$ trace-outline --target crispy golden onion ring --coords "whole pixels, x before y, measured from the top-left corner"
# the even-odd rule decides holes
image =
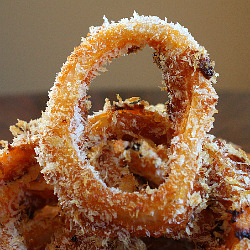
[[[249,235],[250,221],[248,218],[250,210],[250,160],[245,152],[231,143],[227,143],[223,140],[214,138],[214,136],[208,135],[203,144],[203,166],[199,172],[197,182],[200,183],[203,200],[206,198],[207,202],[193,213],[194,220],[190,220],[188,226],[191,232],[188,237],[191,240],[198,246],[204,249],[249,249],[243,244],[250,244],[250,233]]]
[[[57,203],[57,199],[53,192],[53,188],[45,182],[40,172],[40,167],[36,160],[35,147],[37,142],[35,133],[37,121],[32,121],[29,123],[19,121],[16,126],[12,126],[11,130],[15,136],[12,144],[6,144],[6,147],[0,151],[0,249],[34,249],[34,247],[41,249],[50,241],[50,238],[56,226],[54,216],[41,216],[43,208],[48,205],[54,208]],[[53,229],[51,226],[53,223]]]
[[[137,176],[147,179],[143,186],[150,192],[149,184],[159,185],[165,178],[162,173],[168,159],[168,151],[165,145],[160,144],[160,148],[156,146],[160,142],[159,138],[166,138],[164,142],[168,142],[166,134],[171,137],[171,131],[161,129],[163,123],[169,122],[157,107],[147,106],[144,101],[133,104],[128,99],[124,102],[120,101],[111,106],[106,102],[104,111],[90,117],[87,130],[93,146],[89,148],[90,154],[89,158],[91,163],[99,173],[104,182],[109,186],[113,186],[127,192],[137,191],[143,188]],[[191,195],[190,202],[195,208],[185,230],[176,232],[174,238],[179,239],[185,238],[190,240],[198,246],[206,249],[210,247],[225,247],[234,249],[242,244],[249,244],[249,221],[250,189],[249,170],[250,162],[246,153],[232,144],[226,142],[211,135],[207,135],[203,143],[202,160],[202,167],[197,175]],[[154,120],[154,126],[150,125]]]
[[[145,243],[138,238],[129,238],[124,242],[120,241],[116,238],[110,238],[110,239],[85,235],[81,230],[79,225],[72,225],[72,222],[67,219],[61,210],[57,203],[57,197],[53,195],[53,187],[46,183],[40,171],[40,167],[37,163],[34,149],[38,140],[33,140],[34,131],[30,131],[33,121],[27,123],[23,121],[19,121],[16,126],[12,126],[12,131],[17,136],[12,144],[6,144],[4,149],[0,151],[0,249],[54,249],[58,248],[63,249],[121,249],[146,249]]]
[[[93,249],[97,247],[101,249],[109,249],[119,247],[142,249],[152,246],[170,247],[170,243],[176,247],[181,241],[176,242],[163,238],[158,239],[144,238],[142,242],[139,238],[128,238],[123,242],[117,238],[105,238],[83,234],[77,225],[71,228],[70,223],[65,216],[59,217],[58,213],[59,207],[46,205],[40,210],[40,206],[48,203],[51,195],[47,190],[51,188],[46,185],[41,177],[37,178],[37,170],[32,182],[28,182],[33,174],[29,170],[36,163],[33,149],[36,142],[18,138],[18,145],[9,145],[0,156],[1,174],[1,181],[4,186],[0,187],[1,198],[11,198],[2,207],[1,211],[12,208],[12,212],[6,213],[2,218],[6,220],[0,227],[0,247],[5,248],[16,248],[25,247],[29,249],[45,247],[49,249],[60,248],[65,248],[75,249],[80,247],[84,249]],[[249,159],[244,151],[222,140],[208,136],[203,143],[203,165],[197,176],[199,180],[195,185],[194,192],[200,192],[204,204],[200,206],[204,208],[207,202],[207,208],[202,211],[195,211],[188,223],[189,233],[179,231],[178,239],[187,238],[200,247],[207,249],[249,249],[249,216],[250,212],[248,194],[249,196]],[[151,173],[156,171],[155,156],[161,159],[162,151],[159,155],[157,147],[149,146],[145,152],[142,138],[137,142],[138,138],[148,130],[148,125],[155,119],[159,122],[150,133],[145,134],[151,136],[144,139],[156,142],[167,132],[161,129],[162,122],[166,122],[164,114],[159,113],[156,108],[147,106],[145,102],[134,104],[119,101],[111,106],[105,105],[106,112],[100,112],[96,115],[89,117],[88,134],[98,139],[96,135],[91,134],[107,131],[112,136],[118,132],[125,134],[132,131],[131,135],[137,140],[127,141],[113,139],[109,142],[111,146],[105,145],[99,139],[96,147],[108,160],[110,167],[109,171],[117,167],[118,162],[121,166],[117,173],[119,179],[123,173],[119,173],[123,167],[124,155],[129,154],[129,165],[133,172],[147,169],[147,173],[142,173],[142,176],[151,174],[154,182],[156,175]],[[120,180],[120,189],[130,190],[134,182],[125,177]],[[37,207],[33,218],[27,218],[26,212],[35,208]],[[138,128],[129,125],[130,120],[137,121],[141,134],[136,132]],[[19,199],[14,194],[21,195],[24,202],[19,209],[18,206]],[[117,117],[117,123],[108,122],[113,115]],[[192,246],[191,242],[183,241],[183,245]],[[107,173],[106,178],[112,178],[112,174]],[[148,150],[156,154],[147,154]],[[25,212],[22,216],[18,210]],[[25,184],[26,188],[20,189]],[[14,223],[11,227],[10,220]],[[143,119],[144,123],[138,123]],[[158,135],[156,131],[161,131]],[[52,242],[50,238],[53,234]],[[167,155],[168,151],[163,153]],[[143,241],[147,243],[146,247]]]
[[[135,236],[158,236],[168,234],[183,227],[188,218],[189,198],[197,172],[201,165],[199,158],[202,142],[206,133],[212,127],[213,117],[217,96],[212,86],[215,76],[213,65],[204,48],[199,46],[187,30],[178,25],[170,24],[155,17],[147,17],[135,15],[130,20],[124,19],[117,23],[109,24],[107,20],[101,27],[92,28],[90,34],[70,56],[57,77],[55,84],[51,92],[47,108],[42,118],[40,143],[37,149],[40,164],[44,167],[43,171],[48,182],[53,185],[61,203],[65,209],[70,211],[74,219],[85,231],[91,223],[92,231],[101,229],[101,233],[105,233],[105,227],[112,226],[112,234],[127,234],[131,233]],[[142,49],[147,44],[155,50],[154,59],[164,76],[164,82],[170,98],[169,109],[170,123],[173,130],[173,137],[170,144],[171,155],[169,159],[170,175],[158,188],[149,193],[144,191],[129,193],[107,187],[98,175],[86,158],[86,147],[84,137],[85,129],[88,123],[87,115],[89,106],[87,91],[91,82],[102,68],[113,59]]]
[[[147,183],[154,188],[158,187],[165,179],[169,173],[168,162],[168,156],[169,152],[168,148],[172,135],[172,131],[169,125],[168,116],[166,116],[166,109],[164,105],[155,106],[151,106],[146,102],[134,97],[123,101],[119,98],[119,102],[115,102],[111,106],[109,101],[106,101],[104,110],[100,111],[96,114],[88,117],[89,122],[86,131],[88,143],[87,157],[91,164],[99,173],[99,177],[105,182],[108,187],[114,187],[126,192],[131,192],[138,191],[149,186]]]

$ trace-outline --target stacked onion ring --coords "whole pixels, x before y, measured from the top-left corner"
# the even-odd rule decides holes
[[[28,122],[20,121],[15,125],[10,128],[15,137],[12,144],[6,144],[4,149],[0,151],[0,234],[0,248],[3,249],[67,249],[99,249],[122,248],[127,247],[130,249],[146,249],[145,243],[138,238],[131,238],[126,245],[121,241],[116,238],[108,239],[104,239],[97,236],[93,237],[83,233],[78,225],[73,225],[61,210],[60,206],[57,202],[57,198],[53,193],[53,187],[46,183],[40,171],[40,167],[36,160],[34,148],[37,146],[37,126],[39,120]]]
[[[50,242],[50,239],[58,225],[61,225],[58,215],[59,209],[57,206],[57,199],[53,192],[53,188],[46,183],[40,171],[40,167],[36,160],[36,156],[34,148],[37,144],[36,134],[30,131],[32,130],[36,131],[38,121],[31,121],[29,124],[20,120],[16,126],[12,126],[11,130],[16,137],[12,144],[7,144],[5,149],[0,151],[0,249],[41,249],[45,247],[47,242]]]
[[[124,19],[117,23],[111,23],[105,22],[103,26],[93,29],[87,38],[74,51],[68,59],[58,76],[51,92],[48,107],[43,115],[40,130],[40,141],[38,151],[40,164],[44,167],[43,172],[47,181],[53,185],[63,207],[86,232],[91,228],[91,232],[96,235],[116,236],[125,237],[131,234],[138,237],[143,236],[157,236],[174,234],[179,230],[184,230],[192,212],[189,202],[197,172],[201,166],[200,156],[202,148],[202,144],[207,131],[212,127],[213,117],[217,96],[212,86],[215,76],[212,63],[203,47],[199,46],[188,32],[179,25],[170,24],[155,17],[147,17],[135,15],[131,20]],[[170,153],[168,165],[171,173],[165,173],[166,178],[158,187],[148,192],[144,190],[137,192],[124,192],[118,189],[108,187],[101,179],[87,158],[87,153],[89,141],[86,129],[89,123],[87,114],[89,106],[87,91],[91,82],[106,63],[110,62],[114,58],[142,49],[147,44],[156,51],[154,55],[155,61],[163,73],[165,85],[170,97],[168,108],[169,124],[173,131],[169,149]]]
[[[249,159],[243,151],[230,144],[206,134],[212,126],[217,96],[212,86],[215,81],[214,63],[210,60],[204,48],[198,45],[186,29],[178,25],[170,24],[155,17],[146,17],[135,14],[133,18],[110,24],[106,19],[102,27],[92,28],[90,33],[68,58],[51,91],[47,109],[41,119],[28,124],[20,121],[12,131],[17,138],[0,153],[0,235],[0,244],[1,248],[26,249],[42,248],[51,249],[59,248],[64,249],[146,249],[151,246],[171,247],[175,243],[183,247],[194,244],[198,247],[209,249],[250,249],[250,210]],[[162,72],[165,87],[171,100],[165,105],[151,106],[146,102],[134,97],[123,101],[118,95],[118,101],[111,104],[107,99],[103,110],[93,115],[88,115],[90,104],[87,93],[91,82],[100,71],[104,71],[104,65],[121,56],[143,49],[147,44],[154,49],[153,60]],[[166,238],[186,240],[177,243]],[[38,154],[39,165],[35,159]]]

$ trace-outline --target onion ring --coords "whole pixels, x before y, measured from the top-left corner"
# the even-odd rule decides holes
[[[203,147],[203,166],[200,170],[195,183],[190,203],[196,204],[195,198],[202,198],[202,202],[198,203],[188,223],[186,231],[178,231],[177,238],[186,238],[194,242],[201,247],[220,247],[224,246],[230,249],[239,245],[249,244],[247,238],[249,234],[249,223],[246,219],[249,213],[249,207],[250,201],[248,197],[250,195],[249,176],[250,162],[245,152],[238,148],[221,140],[209,135],[204,142]],[[154,159],[154,154],[157,155],[157,149],[152,147],[142,150],[143,141],[139,142],[132,140],[132,142],[121,141],[119,138],[126,138],[125,134],[133,130],[133,126],[128,123],[137,124],[136,129],[143,133],[143,127],[147,125],[148,120],[154,120],[161,121],[161,118],[154,119],[152,115],[147,117],[145,115],[143,124],[139,123],[137,116],[144,113],[142,106],[139,101],[138,104],[141,108],[139,113],[136,104],[129,104],[127,101],[123,102],[119,101],[119,105],[115,102],[111,108],[106,103],[105,107],[105,111],[99,113],[93,117],[89,117],[88,135],[92,138],[97,138],[99,145],[94,148],[91,163],[98,172],[102,172],[101,177],[109,187],[113,185],[112,180],[123,191],[131,192],[131,190],[138,190],[138,183],[128,178],[125,170],[127,165],[132,173],[137,173],[149,180],[148,175],[156,170],[155,162],[161,160],[160,156]],[[103,143],[95,133],[106,134],[107,140]],[[149,134],[145,133],[147,139],[156,137],[153,132]],[[162,131],[157,129],[160,122],[154,125],[155,131]],[[138,133],[132,133],[133,137],[138,138]],[[115,117],[116,124],[111,121],[111,117]],[[151,150],[155,153],[143,154]],[[108,137],[114,138],[108,143]],[[119,111],[116,110],[115,106],[119,106]],[[116,130],[120,132],[117,138]],[[153,173],[153,183],[156,177]],[[158,137],[164,136],[159,132]],[[161,238],[161,244],[165,243]],[[166,129],[165,132],[171,135]],[[164,162],[160,164],[164,167]],[[132,146],[135,142],[136,147]],[[165,154],[168,154],[165,148]],[[97,161],[102,158],[101,162]],[[236,214],[238,218],[236,222]],[[243,218],[238,217],[239,214]]]
[[[60,208],[57,204],[57,200],[53,193],[53,188],[45,182],[40,172],[40,167],[36,162],[34,149],[37,142],[32,140],[35,131],[31,132],[32,122],[29,124],[20,120],[16,126],[12,126],[11,130],[17,136],[12,144],[8,144],[0,155],[0,213],[1,217],[0,222],[0,249],[54,249],[60,247],[60,249],[80,249],[96,249],[96,247],[103,249],[110,249],[110,247],[127,247],[130,249],[145,249],[145,244],[139,238],[129,239],[125,243],[113,238],[109,239],[84,235],[78,225],[71,228],[72,224],[62,212]]]
[[[40,164],[44,167],[43,172],[48,182],[53,185],[61,203],[65,209],[70,211],[75,221],[81,225],[84,231],[90,224],[92,229],[107,234],[132,234],[136,236],[157,236],[171,234],[172,231],[183,227],[190,216],[187,212],[190,194],[196,174],[200,167],[199,158],[202,143],[206,133],[212,127],[213,117],[217,96],[212,86],[215,76],[212,64],[205,50],[196,43],[189,33],[179,25],[170,24],[155,17],[147,17],[135,15],[133,19],[124,19],[118,23],[109,24],[106,20],[103,26],[93,29],[87,38],[73,52],[62,69],[51,92],[48,107],[43,115],[40,130],[40,143],[37,149]],[[171,155],[169,164],[171,171],[168,179],[151,194],[143,192],[128,193],[107,187],[100,179],[87,160],[84,141],[78,140],[83,136],[88,122],[87,115],[89,104],[86,92],[92,79],[102,70],[103,65],[118,57],[143,48],[147,44],[156,50],[155,61],[162,70],[166,87],[170,95],[169,113],[171,126],[174,131],[170,147]],[[106,226],[112,226],[112,231],[105,232]]]
[[[239,220],[235,223],[235,215],[240,214],[242,218],[247,218],[248,214],[249,199],[247,198],[250,193],[249,178],[249,160],[245,152],[238,148],[238,149],[222,140],[216,139],[212,136],[207,136],[203,146],[203,166],[197,177],[193,191],[194,196],[189,199],[191,203],[195,204],[195,197],[200,197],[202,200],[194,212],[188,223],[188,230],[181,232],[179,230],[177,238],[186,238],[194,242],[201,247],[212,247],[233,246],[247,244],[249,222],[245,221],[242,226],[243,219]],[[94,149],[89,149],[93,152],[93,156],[89,157],[96,171],[100,172],[100,176],[109,187],[117,185],[120,190],[130,192],[135,191],[138,185],[126,171],[126,164],[132,173],[138,173],[138,169],[142,170],[139,174],[149,179],[146,172],[151,172],[156,170],[155,162],[160,159],[160,156],[154,159],[154,154],[150,153],[145,155],[144,152],[151,150],[157,155],[157,149],[152,147],[145,149],[141,149],[143,142],[134,141],[133,137],[139,139],[142,133],[147,137],[141,137],[145,140],[149,140],[149,135],[154,142],[158,141],[154,132],[144,134],[143,128],[148,126],[146,125],[156,119],[159,123],[153,126],[155,131],[165,131],[158,134],[155,132],[159,137],[163,136],[164,132],[170,134],[168,130],[158,129],[159,124],[166,122],[163,114],[158,113],[156,107],[154,109],[156,116],[146,116],[145,107],[140,102],[131,105],[127,99],[124,103],[119,99],[119,103],[115,103],[111,106],[106,102],[104,111],[100,111],[95,115],[89,118],[87,133],[89,137],[96,138]],[[131,136],[132,142],[124,141],[118,138],[127,138],[127,134]],[[161,244],[168,244],[168,240],[160,239]],[[141,133],[132,133],[133,129],[138,129]],[[140,122],[142,113],[144,117],[143,123],[138,123]],[[112,123],[112,116],[116,122]],[[153,174],[153,182],[156,176]],[[152,238],[146,240],[152,242]],[[103,138],[107,139],[103,143]],[[107,141],[110,136],[111,140]],[[130,124],[134,124],[135,128]]]
[[[54,238],[51,243],[46,246],[46,249],[51,250],[58,249],[56,248],[63,249],[81,249],[86,250],[90,249],[91,250],[100,249],[104,250],[113,249],[124,249],[145,250],[147,249],[145,243],[141,239],[137,238],[132,238],[122,241],[117,238],[104,238],[93,235],[89,236],[83,233],[79,225],[72,226],[70,222],[64,217],[64,224],[62,228],[54,232]]]
[[[145,178],[157,187],[166,180],[163,178],[168,174],[169,170],[167,166],[168,158],[168,147],[172,134],[171,128],[167,125],[169,122],[165,112],[161,112],[158,108],[151,106],[147,103],[136,98],[123,101],[120,99],[111,106],[107,101],[103,112],[99,111],[96,115],[89,117],[89,123],[86,129],[86,133],[88,140],[88,155],[93,155],[89,157],[91,165],[95,166],[96,170],[100,173],[100,177],[105,181],[106,185],[109,181],[109,187],[119,187],[123,191],[130,190],[138,191],[138,183],[133,174],[135,174]],[[100,165],[99,161],[103,162],[97,169],[96,166]],[[124,184],[125,189],[120,187]],[[129,169],[125,166],[129,164]],[[112,181],[115,185],[110,185]],[[137,103],[134,104],[135,99]],[[132,185],[130,188],[129,183]]]
[[[240,249],[241,245],[243,250],[245,245],[250,244],[249,235],[250,221],[247,219],[249,215],[250,197],[250,180],[249,176],[250,166],[250,160],[245,152],[231,144],[227,143],[223,140],[212,137],[208,135],[203,145],[203,166],[199,173],[199,178],[203,191],[202,193],[207,197],[207,204],[204,210],[195,212],[193,215],[195,219],[187,224],[192,232],[189,239],[195,242],[199,246],[203,248],[214,248],[223,247],[226,249]]]
[[[35,158],[35,148],[37,141],[33,141],[35,137],[37,121],[31,121],[29,124],[20,120],[16,126],[12,126],[11,130],[16,137],[12,144],[8,144],[5,149],[1,150],[0,155],[0,249],[9,249],[31,249],[35,246],[42,247],[46,245],[46,239],[48,242],[53,231],[50,225],[53,220],[53,225],[56,225],[54,217],[49,216],[49,218],[41,216],[41,209],[45,206],[57,204],[57,199],[53,193],[53,188],[45,182],[40,172],[40,167]],[[39,237],[37,234],[37,229],[34,233],[33,229],[39,227]]]
[[[250,243],[249,236],[249,203],[242,203],[239,209],[239,201],[248,196],[250,187],[247,180],[250,164],[246,153],[230,144],[227,144],[223,141],[208,136],[203,145],[203,166],[198,175],[202,179],[205,173],[209,179],[205,181],[213,188],[201,190],[201,197],[205,191],[209,193],[208,203],[210,207],[195,215],[195,221],[190,220],[188,225],[192,231],[188,234],[179,235],[178,238],[186,238],[193,241],[198,246],[208,248],[247,249]],[[17,229],[20,235],[15,235],[13,230],[11,237],[3,229],[0,244],[1,248],[12,247],[14,241],[18,248],[22,247],[21,240],[25,238],[25,246],[29,249],[37,247],[51,249],[59,247],[64,248],[76,249],[80,247],[84,249],[93,249],[97,247],[101,249],[108,249],[116,247],[126,247],[130,249],[146,249],[149,245],[170,247],[178,244],[192,246],[187,241],[174,243],[165,238],[156,239],[152,238],[144,238],[142,242],[139,238],[127,238],[127,241],[123,242],[116,238],[105,238],[83,234],[78,226],[71,227],[67,219],[63,215],[60,219],[57,215],[59,207],[53,207],[45,206],[41,211],[37,211],[33,219],[26,222],[22,220]],[[112,108],[105,104],[105,112],[100,112],[89,119],[89,126],[87,130],[96,132],[116,130],[123,124],[123,133],[133,131],[133,127],[126,128],[126,123],[137,118],[140,122],[143,113],[144,122],[137,129],[143,128],[156,117],[160,124],[155,124],[154,129],[170,135],[168,130],[157,129],[157,125],[161,128],[161,123],[165,122],[164,113],[159,113],[156,108],[149,108],[155,112],[144,110],[147,106],[139,103],[131,104],[127,101],[114,103]],[[1,178],[4,183],[11,181],[15,182],[28,171],[31,165],[35,163],[34,154],[34,142],[22,136],[22,132],[14,145],[9,145],[3,153],[0,159],[1,165]],[[143,155],[144,150],[137,144],[130,143],[130,147],[118,139],[114,143],[117,154],[113,155],[104,150],[105,146],[99,141],[99,147],[103,147],[102,154],[107,154],[109,165],[113,169],[112,162],[117,160],[124,151],[131,151],[129,157],[136,170],[143,168],[151,170],[155,168],[152,154]],[[40,177],[40,181],[31,181],[27,190],[44,199],[48,194],[45,190],[49,188]],[[105,122],[117,112],[117,105],[119,107],[117,123],[115,124]],[[240,183],[244,193],[235,193]],[[150,137],[154,141],[159,141],[151,130]],[[197,192],[202,187],[197,186],[193,191]],[[29,127],[23,123],[19,122],[19,126]],[[235,183],[230,182],[233,173]],[[49,239],[53,234],[54,241]],[[159,133],[157,137],[161,139],[161,133]],[[149,148],[155,152],[157,148]],[[98,130],[93,128],[98,125]],[[235,192],[232,199],[232,192]],[[231,200],[232,205],[227,201]],[[216,200],[217,204],[212,205]],[[17,146],[20,142],[22,141],[21,145]],[[138,154],[142,154],[138,159]],[[1,197],[6,197],[6,194]]]

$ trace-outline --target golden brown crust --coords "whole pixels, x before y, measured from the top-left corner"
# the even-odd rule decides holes
[[[184,230],[178,237],[190,239],[198,246],[208,249],[240,249],[249,246],[249,210],[248,203],[240,203],[242,207],[236,207],[239,202],[239,198],[244,199],[249,193],[249,187],[248,182],[242,182],[242,178],[248,174],[249,168],[249,159],[243,151],[221,140],[208,136],[203,145],[203,164],[193,191],[200,192],[204,205],[204,210],[195,211],[193,215],[194,219],[189,221],[189,235]],[[191,246],[191,242],[177,242],[162,238],[158,240],[153,238],[138,239],[128,238],[123,242],[116,238],[99,237],[83,234],[79,226],[75,225],[74,229],[70,229],[70,222],[63,216],[58,215],[59,209],[54,202],[54,206],[44,206],[44,204],[53,202],[53,197],[49,191],[51,187],[46,184],[37,170],[38,166],[33,167],[27,163],[32,162],[33,154],[29,155],[29,149],[25,155],[22,147],[31,146],[31,144],[23,145],[20,150],[20,146],[12,146],[12,150],[5,150],[1,162],[5,164],[7,152],[9,157],[8,171],[3,171],[7,176],[3,178],[9,189],[1,189],[5,196],[13,200],[25,190],[24,198],[26,206],[34,203],[35,209],[33,219],[28,219],[26,215],[21,215],[21,224],[15,224],[11,227],[5,222],[9,230],[9,234],[6,227],[2,229],[1,247],[9,246],[32,249],[39,246],[43,249],[47,244],[47,249],[53,249],[57,247],[68,249],[96,249],[94,248],[107,249],[121,247],[126,247],[138,249],[143,249],[158,244],[168,246]],[[113,171],[114,168],[121,167],[116,174],[120,180],[119,188],[127,192],[135,191],[134,181],[130,181],[134,173],[148,178],[147,174],[135,172],[144,168],[150,171],[155,169],[154,161],[163,158],[168,158],[169,153],[165,147],[162,152],[151,143],[143,149],[144,137],[138,135],[137,141],[126,141],[119,139],[109,141],[110,146],[100,143],[95,145],[96,150],[99,146],[99,156],[94,153],[91,157],[93,162],[100,156],[107,157],[108,171]],[[122,115],[117,121],[123,123],[125,127],[131,121],[129,113],[134,116],[139,116],[139,121],[143,113],[151,115],[144,117],[143,128],[147,122],[152,122],[152,117],[157,117],[159,128],[161,127],[161,122],[165,123],[166,115],[156,108],[144,104],[142,107],[139,101],[136,105],[119,100],[119,110],[123,110]],[[117,112],[116,103],[109,107],[102,111],[90,118],[89,131],[98,124],[101,131],[106,127],[112,127],[111,123],[102,122]],[[235,173],[234,178],[237,186],[240,180],[245,195],[234,193],[233,200],[231,196],[233,185],[229,178],[233,169],[242,171]],[[120,178],[124,167],[124,160],[129,169],[130,178]],[[11,179],[9,173],[21,173],[17,168],[23,169],[21,162],[26,166],[26,174],[13,174]],[[154,143],[158,141],[155,134],[151,132],[150,139]],[[112,178],[112,174],[103,172],[106,179]],[[23,182],[27,183],[24,189],[18,189]],[[9,218],[16,219],[15,215],[8,214]],[[8,200],[5,204],[10,204],[14,205],[13,201]],[[144,154],[150,150],[157,154]],[[112,161],[117,163],[119,158],[121,163],[112,165]],[[98,169],[95,162],[93,164],[98,172],[102,167]],[[115,132],[115,127],[108,129]],[[146,108],[152,110],[148,114]],[[161,133],[169,133],[168,129]],[[51,243],[49,243],[52,235],[54,235]],[[93,130],[91,136],[95,136]],[[31,181],[32,176],[36,180]],[[157,177],[152,173],[153,178]],[[148,142],[149,137],[145,137]],[[19,157],[23,154],[23,159]],[[14,234],[15,230],[18,234]]]
[[[215,111],[217,96],[211,84],[215,77],[209,79],[201,68],[200,61],[207,57],[206,51],[197,45],[189,33],[178,25],[174,25],[153,17],[140,17],[135,14],[135,17],[118,23],[106,24],[93,30],[80,46],[76,48],[67,61],[57,78],[51,93],[47,109],[42,118],[41,134],[39,148],[39,163],[45,167],[43,171],[48,181],[54,185],[63,205],[73,216],[74,220],[87,230],[89,224],[102,234],[118,234],[123,230],[138,236],[153,235],[157,236],[170,234],[174,230],[184,226],[179,221],[187,221],[189,217],[188,200],[194,181],[196,173],[200,166],[198,159],[201,149],[201,144],[206,132],[211,128],[213,120],[212,116]],[[165,84],[170,95],[169,112],[171,128],[174,130],[170,148],[171,154],[169,161],[170,167],[175,174],[170,174],[167,180],[157,189],[152,193],[127,193],[107,187],[98,177],[86,158],[84,132],[88,123],[87,116],[88,105],[86,92],[92,79],[96,76],[98,70],[102,70],[102,66],[113,59],[130,52],[130,48],[142,48],[147,44],[154,48],[159,54],[159,59],[164,78]],[[113,229],[109,232],[103,229],[113,225]],[[95,194],[100,192],[103,194],[101,199]]]
[[[6,144],[6,147],[0,153],[0,239],[0,245],[1,249],[34,249],[33,246],[36,245],[36,247],[43,246],[53,230],[49,229],[49,223],[55,221],[50,217],[46,219],[39,218],[34,214],[39,214],[39,212],[46,204],[51,205],[57,204],[57,199],[53,193],[53,188],[45,182],[40,172],[40,167],[36,160],[35,147],[36,146],[35,135],[30,129],[37,122],[32,120],[29,124],[20,120],[17,125],[12,127],[12,131],[16,137],[12,144]],[[36,231],[32,230],[36,227]],[[46,235],[48,237],[42,237]]]
[[[10,129],[16,138],[0,154],[0,248],[25,249],[43,248],[50,249],[146,249],[152,246],[171,247],[174,241],[169,242],[165,237],[184,240],[177,247],[194,246],[204,249],[248,249],[250,245],[249,235],[250,221],[250,161],[245,152],[222,140],[206,135],[212,125],[217,96],[211,84],[215,81],[214,63],[209,58],[205,49],[199,46],[185,29],[178,25],[171,24],[154,17],[135,16],[129,20],[124,19],[117,23],[109,24],[106,20],[103,26],[92,29],[88,37],[76,48],[63,67],[50,94],[50,100],[46,111],[41,119],[28,123],[20,121]],[[162,72],[165,88],[170,94],[170,102],[161,109],[150,106],[147,102],[134,98],[123,101],[118,95],[118,102],[111,104],[107,101],[103,110],[92,116],[87,116],[90,103],[86,94],[90,83],[106,63],[125,54],[133,53],[143,48],[147,44],[156,50],[153,56],[154,61]],[[46,183],[35,158],[37,152],[46,179]],[[58,195],[59,203],[53,191]]]

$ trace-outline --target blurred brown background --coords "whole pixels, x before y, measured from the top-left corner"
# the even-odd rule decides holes
[[[73,1],[66,0],[20,1],[0,1],[0,95],[23,93],[36,93],[47,92],[53,84],[56,74],[74,47],[79,45],[81,37],[85,37],[90,26],[103,24],[103,14],[110,20],[118,21],[122,18],[132,16],[135,9],[140,15],[155,15],[161,18],[167,17],[169,21],[177,22],[188,28],[197,41],[207,49],[212,59],[216,61],[216,71],[220,73],[217,90],[242,92],[250,91],[250,86],[248,82],[248,59],[249,37],[248,26],[250,9],[249,1],[245,0],[239,1],[235,0],[207,1],[194,0],[190,1],[184,0],[171,1],[165,0],[153,0],[136,1],[132,0],[120,1],[77,0]],[[119,59],[111,64],[108,72],[97,78],[93,88],[106,89],[117,89],[136,88],[140,89],[153,88],[160,85],[161,78],[160,73],[152,62],[151,53],[149,49],[136,55],[132,55]]]
[[[216,71],[221,74],[215,87],[220,96],[218,107],[219,113],[216,117],[215,126],[211,133],[240,145],[246,150],[250,152],[250,91],[248,67],[249,34],[248,27],[250,9],[248,0],[239,1],[235,0],[204,1],[198,0],[154,0],[99,1],[95,0],[52,0],[32,1],[2,0],[0,4],[0,139],[12,140],[12,135],[7,131],[9,126],[16,123],[17,118],[28,121],[39,117],[46,104],[48,91],[53,84],[56,74],[74,47],[78,46],[82,37],[86,36],[90,26],[97,26],[103,24],[103,14],[110,20],[118,21],[122,18],[132,16],[135,9],[140,15],[156,15],[163,19],[167,17],[168,21],[177,22],[186,27],[200,44],[206,47],[211,57],[216,63]],[[161,75],[157,68],[152,62],[151,50],[147,48],[137,55],[131,55],[116,60],[108,67],[109,71],[96,78],[91,88],[92,101],[95,109],[101,109],[106,96],[114,99],[115,93],[120,93],[123,98],[134,96],[140,96],[154,104],[165,101],[165,95],[156,88],[161,85]]]

